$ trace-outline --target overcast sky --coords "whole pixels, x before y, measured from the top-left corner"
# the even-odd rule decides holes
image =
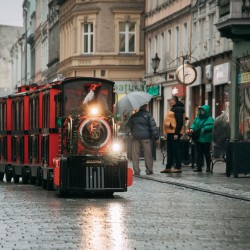
[[[23,0],[0,0],[0,25],[19,26],[23,26],[23,13],[22,8]]]

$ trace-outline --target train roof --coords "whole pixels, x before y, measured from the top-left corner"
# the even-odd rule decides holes
[[[33,83],[29,85],[25,85],[18,87],[18,88],[17,92],[6,96],[0,97],[1,99],[6,98],[13,98],[21,96],[29,95],[48,89],[52,88],[56,88],[60,87],[60,85],[68,84],[75,81],[85,81],[96,82],[100,82],[114,86],[115,82],[106,79],[94,77],[71,77],[61,80],[57,80],[43,85],[39,85],[35,83]]]

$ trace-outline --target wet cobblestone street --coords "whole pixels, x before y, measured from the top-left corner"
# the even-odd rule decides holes
[[[0,248],[5,249],[115,249],[227,249],[250,249],[249,231],[250,211],[250,203],[248,202],[214,195],[139,178],[135,178],[134,184],[127,193],[115,193],[114,198],[74,197],[61,198],[54,192],[47,192],[39,187],[26,185],[16,185],[12,183],[0,183],[0,194],[1,208],[0,212],[2,221],[0,225]]]

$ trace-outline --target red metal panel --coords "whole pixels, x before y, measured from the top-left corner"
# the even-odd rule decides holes
[[[49,135],[49,158],[48,167],[52,167],[53,165],[53,160],[59,153],[60,148],[59,141],[59,135],[58,133],[54,133]]]
[[[25,96],[24,99],[24,130],[28,130],[29,128],[29,96]]]
[[[43,96],[42,92],[39,92],[39,111],[38,109],[39,115],[39,128],[42,128],[43,117],[43,113],[42,104],[43,103],[42,100],[42,96]]]
[[[54,185],[57,187],[59,187],[60,183],[60,158],[58,157],[59,158],[55,158],[53,159],[54,175]]]
[[[9,97],[7,100],[7,131],[11,131],[12,127],[12,108],[11,110],[12,101]]]

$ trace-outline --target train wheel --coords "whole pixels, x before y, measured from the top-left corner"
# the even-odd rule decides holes
[[[37,184],[38,186],[42,186],[42,178],[41,169],[39,168],[37,168]]]
[[[15,174],[13,175],[14,183],[19,183],[19,176]]]
[[[29,177],[27,175],[23,175],[22,178],[22,183],[24,184],[28,184]]]
[[[4,175],[4,173],[0,173],[0,181],[3,181]]]
[[[48,170],[47,173],[47,190],[53,190],[53,171],[52,170]]]
[[[35,185],[36,183],[37,178],[32,176],[30,178],[30,183],[31,185]]]
[[[22,183],[24,184],[28,184],[30,173],[29,168],[25,167],[23,167],[22,170]]]
[[[47,181],[47,190],[53,190],[53,182],[49,181]]]
[[[6,173],[6,180],[7,182],[11,182],[12,176],[12,174],[10,173]]]
[[[47,189],[47,180],[42,180],[42,187],[43,189]]]

